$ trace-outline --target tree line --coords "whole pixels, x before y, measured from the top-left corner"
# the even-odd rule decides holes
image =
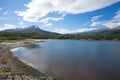
[[[89,39],[96,40],[114,40],[112,39],[120,40],[120,34],[106,35],[82,35],[68,34],[45,34],[34,32],[0,32],[0,40],[16,40],[31,39],[82,39],[91,40]]]

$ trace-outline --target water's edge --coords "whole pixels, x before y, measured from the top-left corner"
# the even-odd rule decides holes
[[[1,57],[0,64],[0,68],[1,70],[1,65],[6,65],[8,68],[8,65],[11,69],[8,74],[6,73],[8,76],[11,72],[11,74],[15,74],[13,76],[17,75],[15,76],[18,77],[19,75],[19,78],[16,78],[14,77],[14,80],[24,79],[31,80],[31,79],[33,80],[37,79],[35,80],[45,79],[50,80],[54,80],[50,77],[49,77],[46,75],[40,72],[36,69],[30,65],[29,65],[26,63],[20,60],[18,57],[14,56],[11,50],[19,47],[31,47],[37,42],[45,42],[43,41],[37,41],[39,40],[35,41],[31,40],[33,41],[28,40],[30,41],[18,42],[13,43],[5,42],[0,43],[0,53],[3,53],[1,54],[0,55],[0,59]],[[1,80],[3,78],[1,77],[0,77]],[[6,79],[9,79],[7,76]],[[9,78],[11,76],[10,74]],[[1,60],[3,59],[4,61]],[[1,72],[0,74],[1,76]]]

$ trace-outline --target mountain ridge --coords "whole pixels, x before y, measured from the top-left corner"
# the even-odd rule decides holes
[[[37,26],[35,25],[31,25],[31,26],[23,28],[10,29],[2,30],[2,32],[35,32],[45,34],[58,34],[58,33],[47,31],[41,29]]]
[[[113,28],[104,28],[90,31],[86,32],[78,33],[75,34],[78,35],[109,35],[116,34],[120,34],[120,26]]]
[[[120,34],[120,26],[113,28],[103,28],[95,30],[85,32],[77,33],[72,33],[75,35],[81,35],[87,36],[91,35],[89,36],[94,35],[109,35],[116,34]],[[60,34],[58,33],[52,32],[43,30],[39,28],[39,27],[35,25],[31,25],[31,26],[23,28],[9,29],[3,30],[3,32],[35,32],[45,34]]]

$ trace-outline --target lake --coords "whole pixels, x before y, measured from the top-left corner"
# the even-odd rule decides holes
[[[39,46],[35,48],[31,48],[23,47],[17,48],[12,50],[13,54],[19,58],[19,59],[27,64],[32,66],[42,72],[50,76],[52,76],[58,79],[59,80],[120,80],[120,42],[118,41],[99,41],[81,40],[49,40],[45,42],[39,43]]]

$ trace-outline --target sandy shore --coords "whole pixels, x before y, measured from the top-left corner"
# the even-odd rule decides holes
[[[13,56],[12,51],[11,53],[10,49],[18,47],[26,46],[30,47],[34,47],[37,45],[34,45],[38,42],[43,42],[43,40],[25,40],[25,41],[9,42],[1,42],[0,45],[0,80],[55,80],[57,79],[52,79],[48,77],[32,67],[27,65],[19,60],[17,57]]]

